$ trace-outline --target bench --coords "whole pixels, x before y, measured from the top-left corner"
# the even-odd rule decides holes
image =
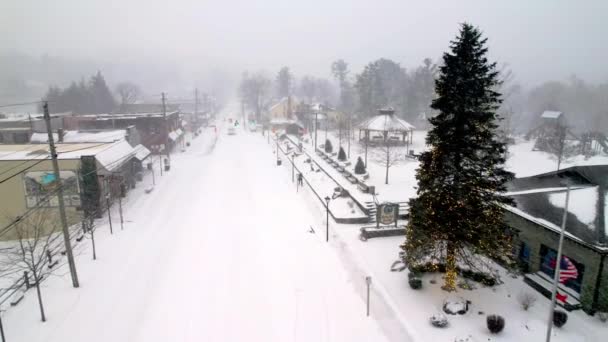
[[[367,193],[369,190],[369,186],[364,183],[360,182],[357,185],[358,189],[365,193]]]
[[[352,184],[356,184],[358,183],[357,179],[353,176],[349,174],[350,175],[346,176],[347,180]]]
[[[145,189],[145,193],[149,193],[153,191],[154,187],[155,186],[150,186],[146,188]]]
[[[352,165],[350,161],[347,161],[342,164],[346,167],[347,166],[348,166]]]
[[[360,177],[364,180],[368,180],[370,178],[369,173],[367,173],[363,175]]]
[[[321,150],[316,150],[316,154],[322,157],[324,154]]]
[[[405,235],[405,226],[394,227],[393,225],[389,227],[379,227],[381,228],[373,227],[363,227],[360,229],[360,233],[359,237],[361,241],[365,241],[371,238],[382,237],[402,236]]]
[[[343,172],[345,171],[344,167],[338,164],[335,165],[335,166],[338,171],[342,173]]]

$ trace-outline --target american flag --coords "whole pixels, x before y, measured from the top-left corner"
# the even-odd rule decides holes
[[[573,262],[567,257],[563,256],[561,261],[560,268],[559,282],[564,283],[570,279],[577,279],[579,274],[577,269]]]

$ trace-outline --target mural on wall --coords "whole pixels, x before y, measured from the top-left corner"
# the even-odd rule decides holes
[[[25,187],[25,192],[27,207],[43,206],[50,207],[58,207],[57,184],[55,176],[52,171],[31,171],[25,173],[23,178]],[[63,185],[64,199],[65,206],[77,207],[81,205],[78,181],[77,172],[64,170],[60,172],[61,181]]]

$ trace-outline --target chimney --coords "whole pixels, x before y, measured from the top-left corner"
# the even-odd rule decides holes
[[[57,142],[59,143],[63,143],[64,134],[64,130],[61,128],[60,127],[57,131],[57,137],[58,135]]]

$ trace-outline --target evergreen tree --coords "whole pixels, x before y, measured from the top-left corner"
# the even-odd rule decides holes
[[[340,147],[338,155],[338,160],[341,161],[345,161],[347,159],[346,154],[343,148],[344,147]]]
[[[355,167],[354,172],[355,170],[355,174],[361,175],[366,173],[366,170],[365,165],[361,157],[358,157]]]
[[[333,147],[331,142],[328,138],[325,142],[325,152],[328,153],[332,153],[333,151]]]
[[[293,76],[288,67],[284,67],[280,69],[277,75],[276,81],[277,85],[277,90],[279,98],[290,97],[293,86],[294,81]]]
[[[102,74],[98,71],[96,75],[91,77],[90,84],[90,92],[92,96],[92,105],[90,109],[92,113],[109,113],[113,111],[116,107],[116,103],[109,88],[108,87]]]
[[[506,191],[505,183],[512,178],[512,174],[504,170],[505,144],[497,139],[497,109],[501,102],[500,95],[495,90],[499,84],[496,64],[487,62],[486,40],[478,29],[468,24],[463,24],[456,40],[451,43],[451,52],[444,54],[439,76],[435,86],[437,97],[432,103],[432,108],[438,111],[438,115],[430,120],[432,127],[427,137],[427,143],[432,148],[421,155],[421,166],[417,171],[418,197],[410,200],[410,219],[406,232],[406,241],[403,246],[408,264],[415,265],[428,260],[446,265],[446,274],[443,288],[449,291],[455,290],[457,263],[463,263],[477,270],[484,266],[488,266],[480,256],[509,261],[511,253],[510,235],[507,227],[503,222],[503,204],[511,204],[511,200],[500,195]]]

